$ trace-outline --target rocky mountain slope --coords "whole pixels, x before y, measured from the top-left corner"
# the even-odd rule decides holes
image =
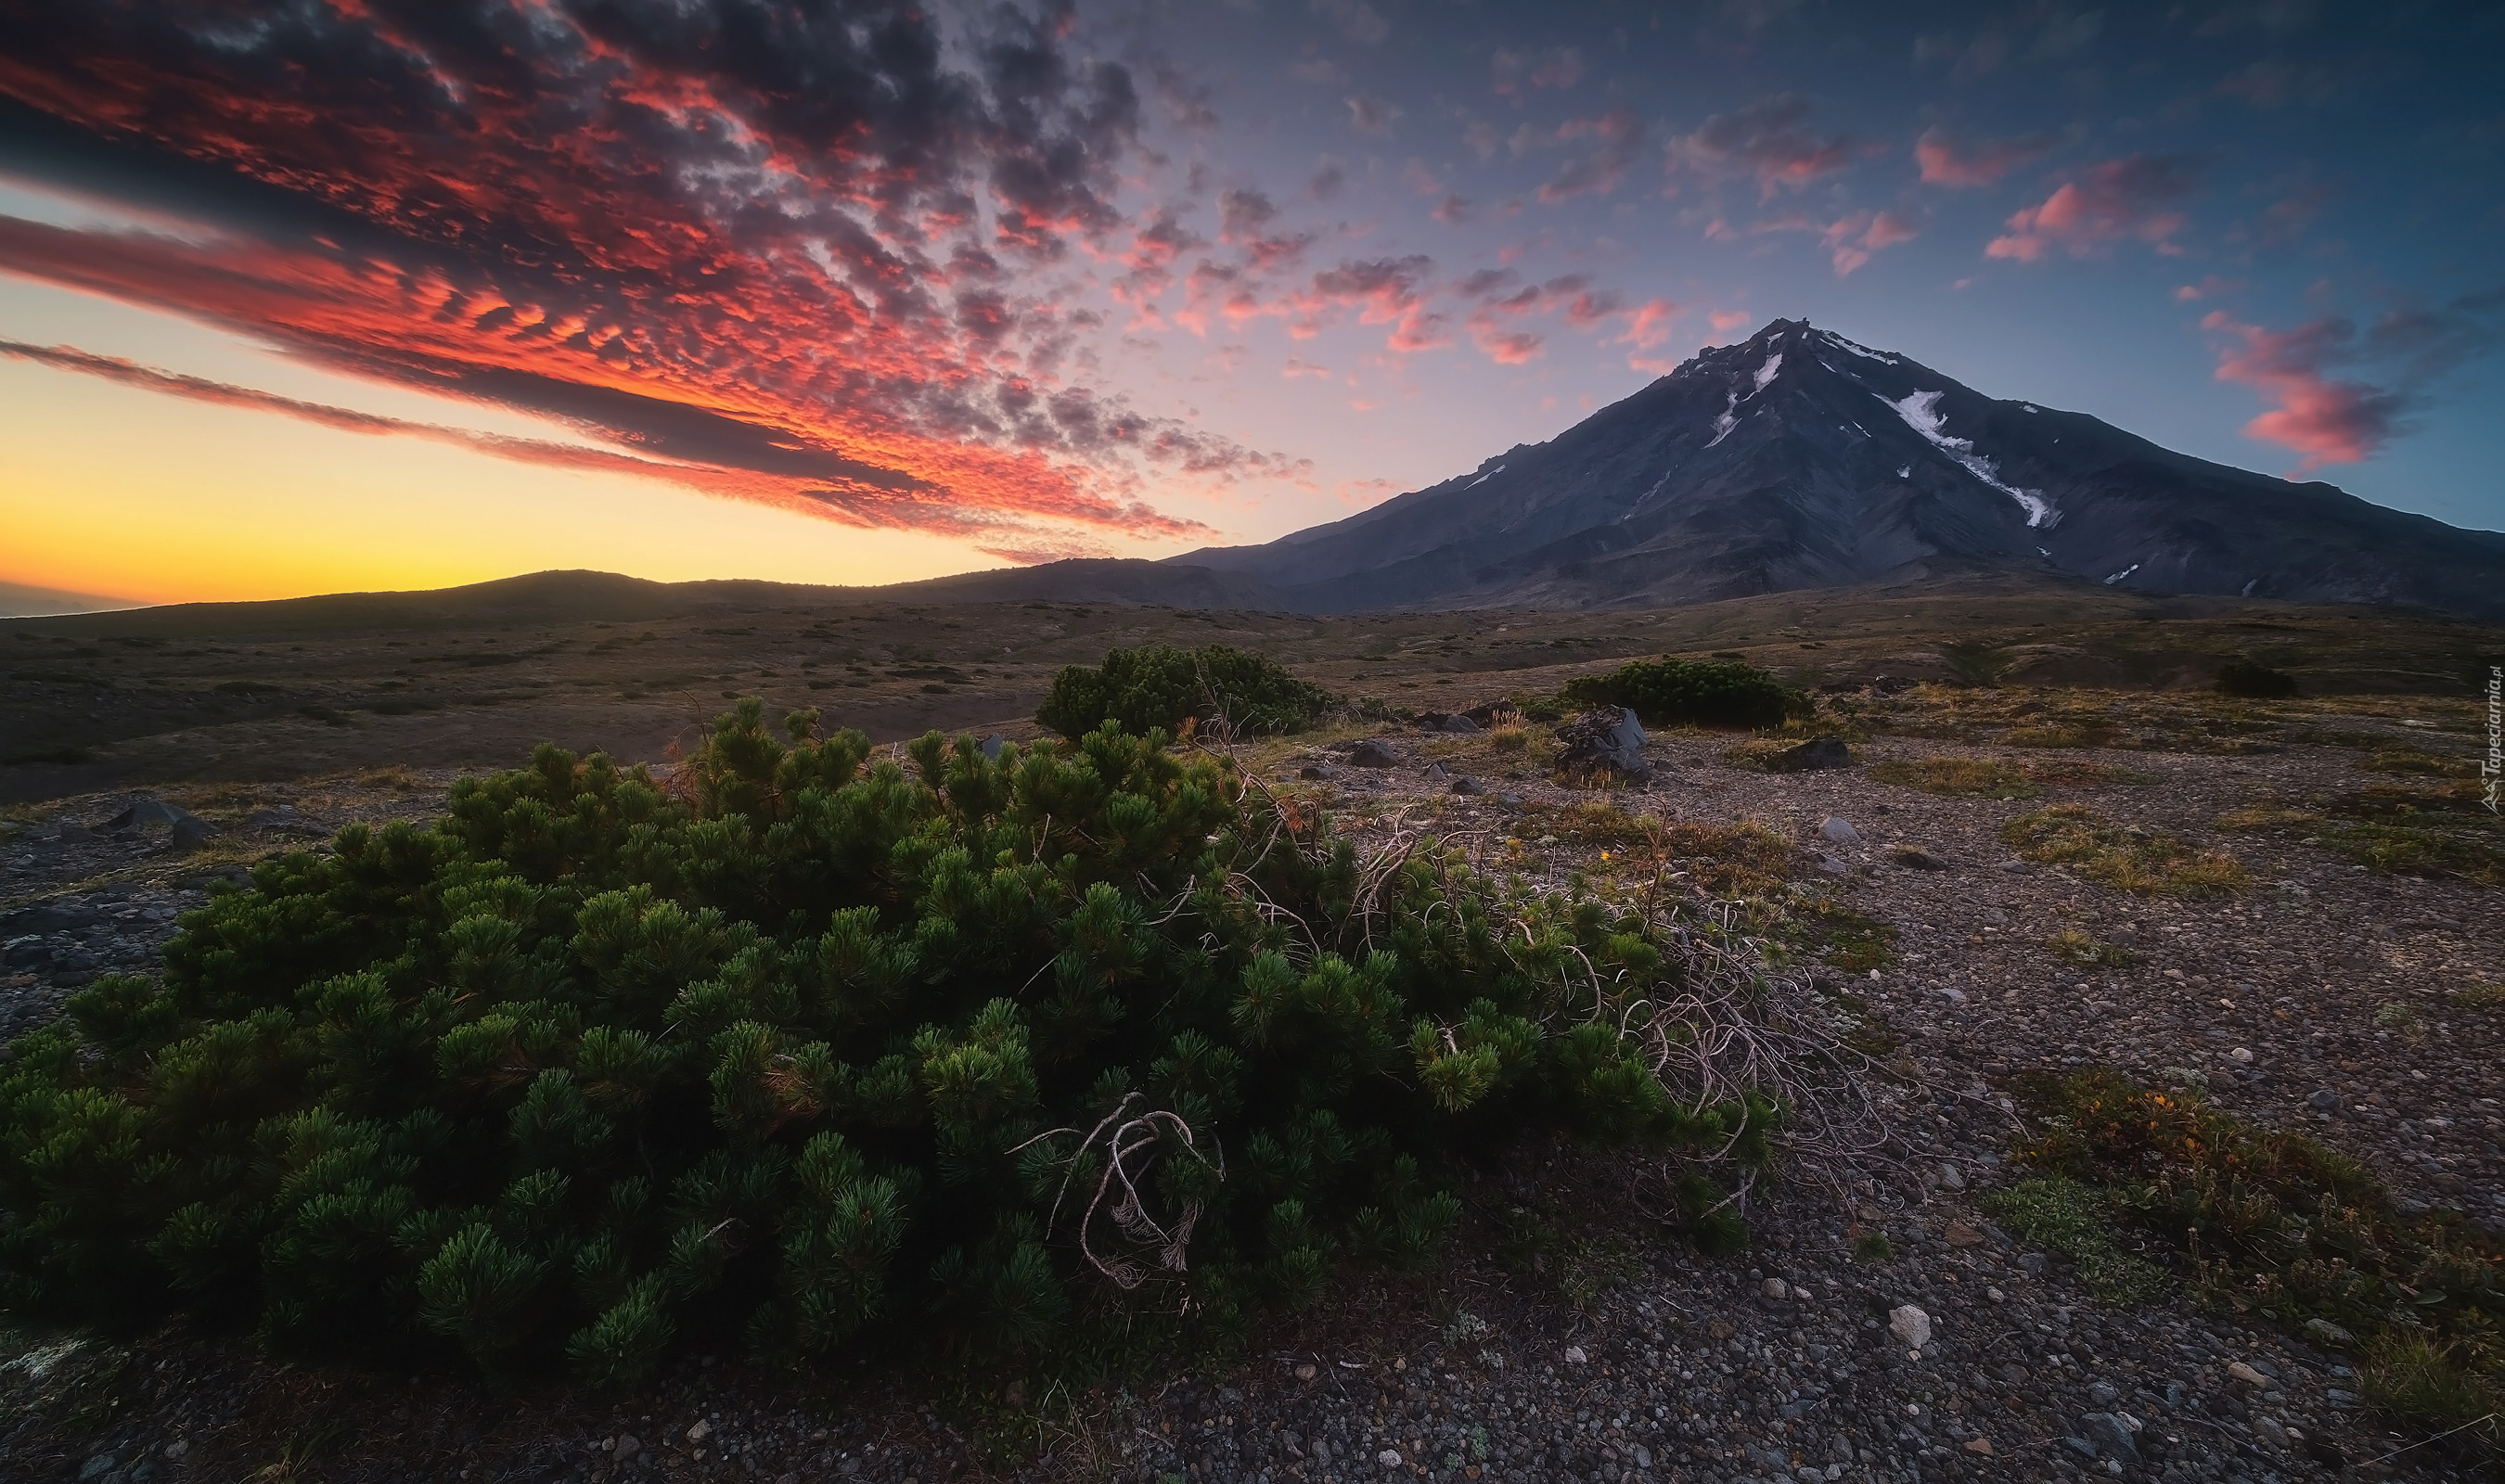
[[[2087,415],[1988,397],[1920,363],[1793,321],[1775,321],[1743,344],[1711,349],[1545,444],[1513,447],[1467,474],[1265,545],[1194,551],[1173,561],[1254,579],[1282,590],[1280,605],[1323,612],[1404,606],[1665,606],[1767,592],[1839,586],[1982,564],[2029,569],[2145,592],[2419,605],[2487,616],[2505,611],[2505,535],[2463,531],[2367,502],[2321,482],[2298,484],[2176,454]]]

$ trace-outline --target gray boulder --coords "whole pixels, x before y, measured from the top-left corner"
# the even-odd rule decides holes
[[[1399,759],[1392,747],[1384,742],[1376,739],[1367,739],[1356,742],[1349,750],[1347,761],[1354,767],[1382,769],[1397,766]]]
[[[1652,769],[1643,752],[1645,736],[1634,711],[1620,707],[1600,707],[1558,729],[1557,767],[1561,773],[1614,776],[1636,783],[1649,780]]]
[[[1455,713],[1444,718],[1438,730],[1446,733],[1466,735],[1480,733],[1485,729],[1466,713]]]
[[[1854,763],[1850,750],[1842,741],[1832,738],[1818,738],[1809,740],[1767,758],[1764,765],[1771,772],[1791,773],[1850,768]]]

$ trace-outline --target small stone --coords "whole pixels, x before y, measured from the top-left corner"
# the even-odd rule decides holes
[[[1308,765],[1301,768],[1298,773],[1298,778],[1305,780],[1324,780],[1330,776],[1323,767]]]
[[[112,1471],[118,1462],[112,1454],[97,1454],[87,1460],[80,1470],[79,1477],[82,1481],[92,1480]]]
[[[1993,1456],[1993,1447],[1989,1438],[1979,1436],[1967,1440],[1962,1444],[1963,1450],[1985,1457]]]
[[[1484,792],[1482,786],[1475,780],[1467,777],[1463,777],[1452,783],[1450,793],[1461,796],[1475,796]]]
[[[1851,871],[1850,865],[1832,855],[1821,858],[1817,869],[1823,874],[1838,876],[1849,875]]]
[[[1402,1463],[1402,1456],[1397,1450],[1386,1448],[1377,1455],[1377,1462],[1387,1467],[1398,1467]]]
[[[1775,1300],[1783,1300],[1790,1296],[1790,1291],[1784,1281],[1778,1276],[1764,1279],[1760,1287],[1764,1297]]]
[[[1379,740],[1367,739],[1358,742],[1350,749],[1347,760],[1353,766],[1363,768],[1390,768],[1397,765],[1398,757],[1389,744]]]
[[[2079,1420],[2080,1432],[2092,1443],[2099,1457],[2116,1460],[2128,1465],[2137,1465],[2139,1457],[2131,1428],[2111,1412],[2093,1412],[2082,1415]]]
[[[2290,1437],[2287,1430],[2275,1419],[2265,1416],[2253,1419],[2254,1432],[2272,1444],[2283,1449],[2290,1445]]]
[[[1951,1220],[1944,1227],[1943,1238],[1953,1248],[1964,1248],[1980,1245],[1985,1239],[1982,1233],[1972,1226],[1960,1221]],[[1961,1182],[1956,1189],[1962,1189]]]
[[[1293,1372],[1296,1378],[1301,1381],[1311,1381],[1317,1376],[1317,1367],[1309,1363],[1296,1365]]]
[[[1564,1359],[1570,1363],[1579,1364],[1588,1362],[1588,1354],[1580,1346],[1568,1346],[1564,1353]]]
[[[1909,1349],[1919,1351],[1927,1345],[1931,1336],[1931,1319],[1920,1306],[1905,1304],[1890,1311],[1888,1325],[1891,1333]]]
[[[685,1435],[688,1441],[694,1443],[701,1442],[712,1432],[712,1427],[709,1421],[699,1419],[687,1430]]]
[[[642,1445],[639,1439],[632,1435],[620,1433],[616,1440],[615,1457],[620,1461],[632,1458],[640,1452]]]
[[[993,734],[984,738],[977,745],[977,750],[986,761],[998,761],[1006,742],[1000,734]]]
[[[2245,1362],[2231,1362],[2226,1368],[2228,1375],[2235,1379],[2256,1387],[2265,1387],[2269,1385],[2269,1379]]]
[[[2099,1380],[2091,1384],[2088,1390],[2090,1399],[2099,1407],[2110,1409],[2119,1398],[2119,1394],[2116,1388],[2108,1382]]]
[[[2338,1110],[2341,1100],[2340,1095],[2334,1088],[2322,1087],[2310,1094],[2307,1100],[2311,1107],[2319,1112],[2330,1112]]]
[[[2354,1343],[2354,1336],[2343,1327],[2329,1320],[2317,1317],[2308,1321],[2304,1328],[2307,1333],[2321,1343],[2340,1346],[2347,1346]]]
[[[1985,1291],[1987,1298],[1992,1303],[2000,1303],[2005,1301],[2006,1295],[2002,1290],[1995,1286],[1990,1286]]]
[[[1483,729],[1478,722],[1465,713],[1454,713],[1444,718],[1440,726],[1441,731],[1450,734],[1467,735],[1480,733]]]
[[[2240,1063],[2248,1064],[2254,1060],[2254,1053],[2246,1047],[2237,1047],[2229,1053],[2230,1058]]]
[[[1917,846],[1900,846],[1893,850],[1891,857],[1896,864],[1904,868],[1923,871],[1944,871],[1948,869],[1948,861]]]
[[[1933,985],[1931,991],[1954,1004],[1967,1004],[1970,998],[1963,990],[1948,985]]]
[[[1961,1173],[1956,1165],[1944,1162],[1939,1169],[1939,1184],[1943,1189],[1954,1191],[1961,1191],[1967,1187]]]
[[[1639,1469],[1649,1470],[1652,1467],[1652,1455],[1649,1449],[1640,1443],[1634,1450],[1636,1463]]]
[[[1849,821],[1838,815],[1829,815],[1820,824],[1820,835],[1829,842],[1845,845],[1860,844],[1862,838]]]

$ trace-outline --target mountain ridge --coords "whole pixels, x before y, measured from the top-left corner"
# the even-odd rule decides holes
[[[1516,446],[1449,480],[1396,497],[1361,513],[1258,545],[1200,549],[1168,560],[1264,581],[1296,608],[1326,612],[1394,607],[1668,606],[1756,593],[1877,581],[1942,558],[2016,564],[2149,592],[2418,605],[2491,616],[2505,612],[2505,534],[2467,531],[2359,500],[2324,482],[2299,484],[2185,456],[2087,415],[1988,397],[1921,363],[1795,320],[1776,320],[1740,344],[1712,349],[1542,443]]]

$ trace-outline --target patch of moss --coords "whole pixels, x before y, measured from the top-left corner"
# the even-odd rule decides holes
[[[1969,757],[1934,757],[1918,759],[1882,761],[1869,766],[1868,776],[1876,781],[1936,795],[1954,797],[1981,797],[2010,800],[2035,798],[2042,790],[2027,771],[1993,760]]]

